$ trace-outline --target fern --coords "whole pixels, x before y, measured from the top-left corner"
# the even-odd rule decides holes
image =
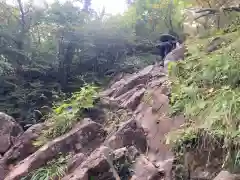
[[[48,126],[48,129],[43,131],[42,135],[39,138],[34,144],[38,146],[42,145],[43,144],[50,139],[52,139],[62,135],[71,129],[81,116],[81,111],[84,109],[93,107],[94,103],[94,101],[97,97],[97,87],[96,87],[92,85],[84,85],[86,86],[82,87],[80,91],[72,94],[71,98],[67,99],[68,100],[63,101],[61,105],[55,107],[53,113],[49,118],[47,122]]]

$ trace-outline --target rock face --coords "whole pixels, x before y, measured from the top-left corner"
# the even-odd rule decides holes
[[[147,168],[152,166],[157,167],[152,174],[153,178],[165,174],[165,179],[170,179],[171,174],[172,164],[174,157],[170,149],[163,141],[166,133],[170,132],[172,130],[180,127],[184,122],[184,118],[181,116],[170,119],[167,114],[169,108],[168,105],[168,96],[170,91],[164,69],[161,67],[156,65],[147,67],[138,73],[134,74],[130,79],[122,79],[114,84],[113,84],[111,88],[103,93],[109,102],[109,103],[116,102],[120,107],[125,108],[124,103],[131,101],[135,108],[130,108],[133,112],[134,116],[125,124],[121,125],[119,130],[108,139],[110,148],[121,148],[124,144],[122,140],[125,139],[131,142],[131,138],[136,141],[138,139],[132,134],[127,138],[116,138],[117,133],[122,137],[124,133],[119,133],[124,130],[125,125],[131,122],[135,122],[138,129],[143,129],[142,134],[146,136],[137,142],[143,142],[141,143],[143,153],[145,150],[146,157],[148,161],[143,160],[141,157],[138,163],[141,164],[145,163],[150,165],[145,167]],[[145,166],[137,165],[137,161],[134,167],[140,172],[144,172]],[[135,94],[143,94],[136,102],[134,97],[134,93]],[[136,174],[133,178],[139,179],[141,175]],[[139,146],[135,141],[135,147]],[[144,140],[147,145],[143,145]],[[139,134],[138,137],[142,137]],[[126,146],[131,144],[125,144]],[[143,148],[143,147],[147,147],[147,149]],[[147,169],[146,172],[150,172]]]
[[[17,137],[23,133],[23,131],[19,124],[16,123],[14,119],[10,116],[4,113],[0,112],[0,147],[0,154],[4,154],[13,144]]]
[[[156,65],[152,65],[145,68],[141,71],[132,75],[121,76],[121,79],[114,83],[105,91],[101,93],[101,100],[108,108],[114,107],[114,115],[123,112],[127,114],[124,119],[118,118],[119,123],[113,122],[109,125],[110,122],[105,123],[97,120],[97,116],[94,116],[95,121],[85,118],[80,122],[69,132],[51,141],[39,148],[33,146],[32,143],[39,135],[41,131],[45,126],[40,124],[32,127],[16,139],[15,143],[4,155],[0,160],[0,179],[9,180],[19,180],[30,172],[44,166],[48,162],[58,157],[59,153],[73,155],[67,161],[65,174],[60,179],[67,180],[87,180],[91,179],[104,180],[172,180],[172,168],[174,159],[174,155],[171,151],[171,147],[164,143],[165,135],[171,131],[179,128],[184,122],[183,116],[168,117],[170,87],[163,67]],[[221,172],[215,180],[222,180],[218,177],[228,180],[232,180],[231,177],[237,177]]]

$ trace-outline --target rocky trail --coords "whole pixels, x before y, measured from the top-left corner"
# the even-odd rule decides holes
[[[95,115],[93,119],[87,118],[80,121],[71,131],[64,135],[59,137],[39,148],[33,144],[45,126],[44,124],[38,124],[31,127],[24,132],[18,124],[9,116],[3,113],[0,114],[0,151],[1,155],[0,160],[0,180],[19,180],[38,168],[43,167],[48,162],[56,158],[61,154],[71,154],[71,156],[67,161],[67,167],[62,178],[64,180],[134,180],[169,180],[174,179],[172,170],[175,157],[170,146],[165,143],[165,135],[175,129],[180,128],[184,121],[184,116],[168,117],[170,88],[166,73],[163,67],[156,65],[151,65],[133,74],[128,74],[116,79],[114,83],[107,89],[100,93],[100,103],[99,108],[106,109],[104,116],[100,117]],[[239,176],[231,174],[226,171],[222,171],[214,180],[238,180]],[[189,179],[204,179],[200,176]],[[116,118],[108,118],[112,115]]]

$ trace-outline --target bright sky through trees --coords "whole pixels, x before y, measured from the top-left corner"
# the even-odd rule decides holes
[[[125,9],[126,11],[127,6],[126,5],[126,1],[124,0],[92,0],[92,8],[96,10],[97,12],[101,11],[104,6],[105,8],[106,13],[114,14],[123,13]],[[33,0],[35,4],[42,5],[44,1],[44,0]],[[17,0],[7,0],[7,2],[12,4],[16,4]],[[45,0],[46,2],[51,3],[55,1],[56,0]],[[60,2],[64,2],[66,0],[59,0]],[[30,0],[21,0],[24,2],[28,1]]]
[[[126,5],[125,0],[92,0],[92,7],[98,11],[101,10],[104,5],[106,9],[107,14],[108,13],[115,14],[119,13],[123,13],[126,8]]]

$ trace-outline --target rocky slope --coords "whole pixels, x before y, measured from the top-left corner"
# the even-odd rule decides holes
[[[69,132],[40,147],[35,146],[33,143],[45,127],[45,124],[38,124],[31,127],[27,131],[23,132],[12,118],[4,114],[0,114],[0,137],[1,141],[0,148],[2,157],[0,159],[0,180],[18,180],[30,174],[31,172],[47,165],[47,163],[57,159],[63,155],[66,162],[66,166],[60,179],[67,180],[86,180],[90,179],[105,180],[130,180],[159,180],[163,179],[167,180],[174,179],[172,170],[175,158],[170,146],[165,143],[165,135],[169,132],[175,129],[181,128],[185,120],[182,115],[172,117],[168,116],[170,88],[166,72],[160,65],[151,65],[136,73],[124,75],[103,92],[100,93],[101,101],[99,108],[106,109],[118,118],[113,119],[109,118],[109,114],[105,114],[104,119],[100,121],[100,117],[88,118],[83,119]],[[240,176],[223,171],[213,180],[237,180]],[[210,179],[209,176],[199,176],[205,172],[200,172],[198,177],[188,177],[191,179]],[[187,164],[194,162],[187,160]]]

